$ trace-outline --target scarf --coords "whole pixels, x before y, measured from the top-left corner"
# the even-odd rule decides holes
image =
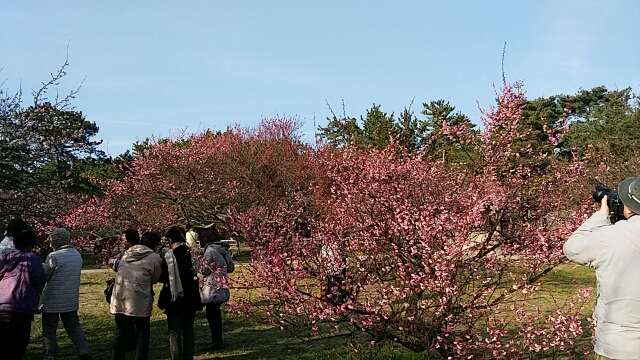
[[[183,297],[184,295],[182,286],[180,276],[178,265],[172,249],[169,249],[165,254],[165,258],[168,268],[169,279],[169,283],[171,295],[171,302],[175,302],[178,297]]]

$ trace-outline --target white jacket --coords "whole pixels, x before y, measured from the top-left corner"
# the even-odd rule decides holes
[[[119,264],[114,287],[110,304],[110,310],[111,314],[123,314],[129,316],[135,316],[146,317],[151,316],[153,305],[152,286],[159,281],[162,271],[162,258],[152,250],[145,246],[141,245],[135,245],[126,250]]]
[[[61,313],[74,311],[78,310],[80,278],[83,260],[79,252],[71,245],[64,245],[52,252],[47,256],[43,265],[47,276],[47,281],[43,290],[38,308],[40,312],[49,313]]]
[[[595,320],[595,352],[608,358],[617,359],[640,359],[640,215],[635,215],[624,221],[619,221],[612,225],[604,212],[598,211],[582,224],[565,243],[563,249],[565,255],[572,261],[595,268],[597,283],[597,298],[593,316]]]

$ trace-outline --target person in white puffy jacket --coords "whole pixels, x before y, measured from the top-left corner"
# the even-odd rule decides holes
[[[82,360],[91,359],[89,344],[80,323],[78,314],[80,277],[83,260],[80,254],[70,243],[70,233],[61,227],[50,233],[48,240],[53,250],[45,259],[44,265],[47,281],[42,292],[38,309],[42,314],[43,355],[45,360],[52,360],[57,358],[58,348],[56,333],[60,319],[63,325],[73,344],[76,352]]]

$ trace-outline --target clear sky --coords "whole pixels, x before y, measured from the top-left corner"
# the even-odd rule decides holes
[[[0,76],[4,88],[15,92],[21,85],[28,105],[29,93],[64,63],[68,50],[69,70],[59,89],[65,93],[84,82],[73,105],[99,126],[103,149],[115,156],[130,148],[137,139],[174,134],[182,129],[192,133],[207,127],[216,130],[238,123],[247,127],[257,124],[263,117],[294,116],[301,118],[306,141],[313,141],[314,123],[325,125],[330,112],[327,103],[340,115],[343,99],[347,115],[358,117],[375,103],[382,105],[382,111],[398,113],[414,101],[412,109],[421,118],[422,103],[444,98],[478,124],[480,117],[477,103],[486,108],[494,101],[494,88],[501,85],[502,44],[507,43],[504,70],[508,81],[524,80],[528,98],[576,92],[605,84],[610,89],[630,87],[640,90],[640,1],[385,1],[365,0],[219,1],[10,1],[0,0]]]

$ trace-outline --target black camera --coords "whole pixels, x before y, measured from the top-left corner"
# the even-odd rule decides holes
[[[623,213],[624,206],[617,193],[613,192],[607,187],[602,185],[597,185],[592,196],[595,202],[600,203],[604,196],[608,196],[607,202],[609,209],[609,217],[612,224],[614,224],[620,220],[626,220],[626,219]]]

